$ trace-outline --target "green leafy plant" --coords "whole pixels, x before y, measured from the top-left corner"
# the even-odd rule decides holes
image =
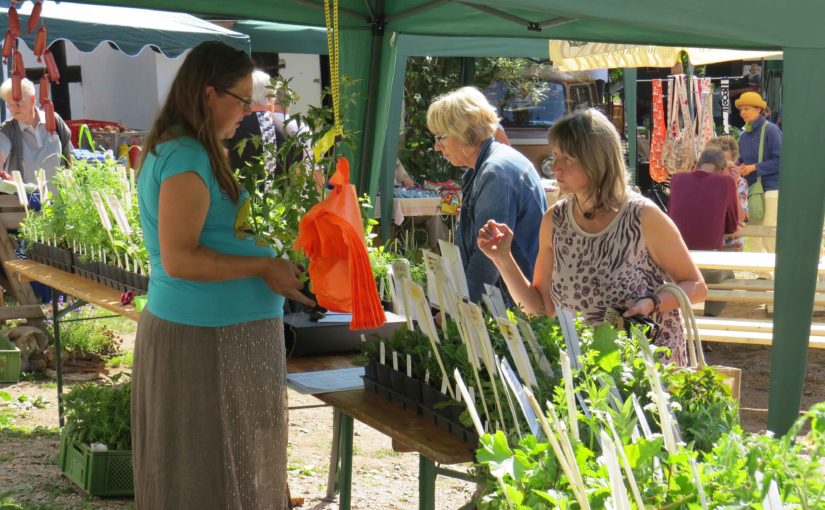
[[[114,356],[119,350],[120,340],[111,329],[93,320],[95,312],[87,308],[83,308],[70,312],[66,317],[70,320],[74,318],[75,322],[62,321],[60,330],[61,344],[64,351],[80,356],[91,355],[98,355],[102,357]]]
[[[131,394],[131,382],[127,377],[122,381],[123,374],[117,374],[111,383],[86,382],[74,386],[66,396],[64,402],[68,433],[74,439],[86,444],[99,443],[106,444],[110,450],[131,450],[131,414],[130,410]]]

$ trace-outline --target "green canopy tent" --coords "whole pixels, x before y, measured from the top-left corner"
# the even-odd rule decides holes
[[[231,30],[250,36],[252,52],[270,52],[326,55],[328,51],[326,33],[326,28],[310,26],[251,20],[242,20],[229,23]]]
[[[218,26],[188,14],[176,12],[160,12],[143,9],[121,7],[95,6],[75,3],[44,1],[41,20],[47,26],[48,44],[63,40],[71,42],[79,51],[91,52],[104,42],[110,42],[127,55],[135,56],[146,46],[155,47],[167,57],[174,58],[205,40],[220,40],[245,52],[250,52],[250,41],[248,36]],[[33,3],[25,2],[17,8],[23,33],[21,37],[32,49],[37,32],[26,35],[25,30]],[[8,1],[1,1],[0,26],[8,27]]]
[[[449,49],[445,53],[458,54],[458,41],[474,41],[478,55],[496,54],[510,39],[556,39],[603,42],[784,51],[784,112],[785,137],[783,146],[775,296],[774,337],[768,426],[775,432],[784,433],[798,414],[804,377],[822,227],[825,214],[825,116],[808,113],[825,111],[825,96],[818,85],[825,79],[825,40],[820,25],[825,13],[825,4],[817,0],[798,0],[791,5],[771,0],[753,0],[747,4],[709,0],[640,0],[618,3],[613,0],[510,0],[505,4],[489,0],[341,0],[341,73],[362,79],[361,88],[369,100],[345,113],[348,128],[360,132],[358,144],[366,157],[353,159],[353,178],[373,194],[382,175],[388,174],[393,166],[406,56],[424,53],[433,47]],[[180,0],[88,0],[92,3],[127,5],[321,26],[324,22],[323,4],[317,0],[238,0],[231,2]],[[428,46],[409,47],[419,41],[426,41]]]

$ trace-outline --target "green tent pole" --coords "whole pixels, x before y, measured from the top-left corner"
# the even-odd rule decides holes
[[[356,187],[359,195],[367,192],[370,178],[369,174],[371,147],[368,141],[373,140],[376,127],[376,117],[375,113],[376,105],[375,99],[381,77],[380,71],[382,44],[385,28],[383,19],[384,1],[379,0],[375,7],[376,11],[375,15],[377,20],[373,22],[367,95],[363,139],[360,149],[361,153],[359,177]]]
[[[628,168],[630,173],[630,182],[635,185],[637,182],[637,120],[637,70],[634,68],[625,68],[623,73],[624,77],[624,103],[627,145]]]
[[[384,38],[379,72],[380,84],[375,98],[376,106],[376,125],[380,127],[374,131],[374,135],[370,142],[371,154],[368,192],[374,204],[380,185],[381,215],[381,236],[384,242],[390,240],[393,218],[393,198],[394,172],[397,155],[407,58],[401,49],[404,45],[404,34],[395,34]]]
[[[473,84],[475,77],[475,57],[461,57],[461,80],[462,86],[467,86]]]
[[[372,34],[370,30],[364,29],[340,27],[340,31],[339,52],[340,50],[341,108],[345,131],[351,136],[351,146],[342,148],[341,154],[349,158],[351,173],[351,182],[355,184],[359,183],[360,175],[363,171],[362,164],[362,148],[366,140],[364,136],[366,117],[366,106],[368,102],[368,88],[370,81],[370,59],[365,56],[371,54]]]
[[[822,142],[822,134],[825,130],[825,117],[812,113],[825,111],[825,98],[820,85],[825,78],[825,49],[784,48],[783,99],[783,143],[781,157],[779,212],[778,216],[774,322],[768,416],[768,429],[779,435],[786,433],[799,414],[807,359],[811,321],[825,208],[825,146]]]

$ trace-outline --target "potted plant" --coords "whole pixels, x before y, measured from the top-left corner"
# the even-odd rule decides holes
[[[123,380],[116,376],[112,383],[102,384],[89,382],[75,385],[64,400],[67,423],[62,432],[58,462],[63,473],[90,495],[102,497],[132,496],[134,487],[131,445],[131,417],[130,413],[131,385],[129,379]]]

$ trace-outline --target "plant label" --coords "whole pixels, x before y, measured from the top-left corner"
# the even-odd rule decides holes
[[[393,370],[398,371],[398,355],[397,351],[393,350],[392,354],[392,358]]]
[[[461,297],[469,300],[469,290],[463,265],[458,247],[454,244],[444,240],[439,240],[438,243],[442,255],[443,263],[455,291]]]
[[[569,426],[571,431],[578,440],[579,438],[579,430],[578,430],[575,401],[575,389],[573,383],[572,374],[569,357],[565,351],[560,350],[560,362],[562,370],[566,400]]]
[[[541,436],[541,426],[535,412],[527,399],[527,395],[524,391],[524,387],[518,379],[509,364],[505,357],[499,364],[504,382],[516,398],[522,413],[527,420],[527,424],[530,428],[530,433],[537,438]]]
[[[485,431],[480,419],[478,412],[467,388],[461,377],[461,375],[457,368],[454,371],[454,376],[459,393],[463,396],[476,431],[479,435],[483,435]]]
[[[98,214],[102,224],[105,230],[110,231],[112,230],[112,225],[107,211],[104,205],[101,197],[98,191],[91,191],[91,196],[97,210]]]
[[[47,188],[47,181],[45,175],[45,170],[41,168],[36,173],[36,178],[37,186],[40,197],[41,203],[45,202],[46,198]]]
[[[493,285],[488,284],[484,284],[485,292],[484,296],[482,298],[485,304],[493,317],[507,317],[506,309],[507,309],[504,303],[503,296],[499,288]]]
[[[132,232],[125,212],[120,201],[116,195],[112,195],[106,194],[105,197],[119,228],[123,234],[127,236],[131,234]]]
[[[386,363],[386,355],[385,346],[384,341],[380,342],[380,346],[379,350],[380,352],[379,356],[381,365],[385,365]]]
[[[570,357],[571,365],[577,369],[581,368],[578,359],[580,352],[579,340],[576,328],[574,314],[569,310],[559,306],[556,309],[558,319],[564,336],[568,354]]]
[[[408,353],[406,356],[406,376],[412,378],[412,364],[411,357]]]
[[[19,201],[22,206],[27,209],[28,203],[28,198],[25,190],[25,186],[20,171],[14,170],[12,172],[12,176],[15,183],[17,194]]]
[[[534,359],[543,373],[549,377],[553,377],[553,371],[550,364],[539,345],[533,329],[527,321],[519,317],[517,319],[517,323],[521,336],[526,340]]]
[[[522,379],[533,388],[538,388],[538,383],[534,372],[517,327],[506,318],[498,317],[496,320],[501,332],[507,343],[511,355],[516,365],[518,372]]]

